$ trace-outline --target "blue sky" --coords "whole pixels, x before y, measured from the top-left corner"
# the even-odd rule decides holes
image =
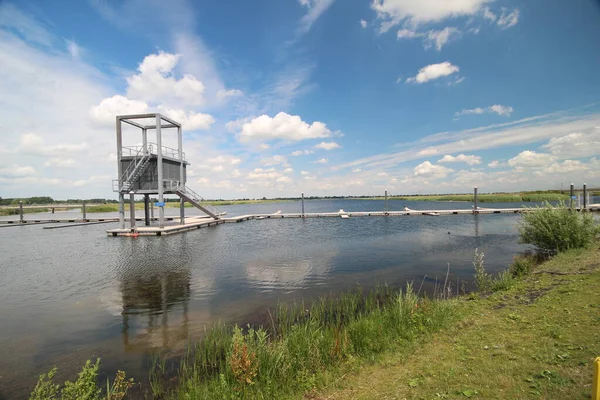
[[[496,0],[293,0],[221,1],[148,0],[26,1],[0,3],[0,136],[0,196],[113,197],[111,180],[116,178],[114,115],[158,111],[184,124],[184,149],[191,164],[188,185],[207,198],[230,198],[311,195],[381,195],[385,189],[395,194],[467,192],[477,185],[482,192],[556,188],[569,183],[600,185],[600,5],[594,0],[534,0],[525,2]],[[127,131],[125,145],[136,145],[142,138]],[[167,144],[176,144],[175,137],[167,137]]]

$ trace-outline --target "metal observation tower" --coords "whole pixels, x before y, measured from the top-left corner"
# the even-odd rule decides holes
[[[135,213],[134,200],[136,195],[144,195],[144,203],[145,225],[150,226],[150,195],[158,195],[158,200],[155,204],[159,209],[158,223],[160,228],[164,228],[165,217],[164,213],[164,195],[173,194],[180,197],[180,213],[181,225],[185,220],[185,211],[184,204],[186,200],[214,219],[219,219],[219,214],[216,209],[205,202],[203,198],[186,186],[186,169],[189,164],[185,159],[185,154],[182,148],[182,129],[181,124],[161,114],[141,114],[137,115],[116,116],[118,179],[113,181],[113,191],[119,192],[119,214],[120,228],[125,230],[125,195],[129,194],[131,203],[130,218],[131,229],[135,228]],[[123,123],[140,129],[142,146],[127,147],[123,146],[122,133]],[[167,147],[162,145],[162,137],[163,129],[177,130],[178,145],[176,149]],[[155,130],[156,136],[156,143],[148,142],[148,130]]]

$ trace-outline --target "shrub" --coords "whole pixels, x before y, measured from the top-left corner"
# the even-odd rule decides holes
[[[540,251],[553,254],[575,248],[589,247],[600,231],[592,215],[587,212],[578,212],[571,210],[561,201],[556,207],[545,201],[543,206],[529,209],[520,216],[519,225],[520,242],[536,246]]]
[[[532,271],[535,266],[535,259],[530,255],[521,255],[514,258],[513,262],[510,266],[508,271],[513,278],[521,277],[527,275]]]

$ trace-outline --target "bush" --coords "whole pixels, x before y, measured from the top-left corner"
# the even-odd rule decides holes
[[[529,209],[521,215],[519,226],[520,242],[536,246],[540,251],[552,254],[570,249],[587,247],[591,245],[600,231],[592,215],[587,212],[578,212],[571,210],[561,201],[556,207],[545,201],[543,206]]]
[[[511,276],[515,278],[522,277],[529,274],[534,268],[536,263],[534,258],[530,255],[522,255],[514,258],[513,262],[510,266],[508,270]]]

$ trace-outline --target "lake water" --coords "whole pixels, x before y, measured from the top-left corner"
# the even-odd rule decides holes
[[[474,215],[296,219],[257,220],[218,226],[165,237],[112,238],[104,233],[117,224],[102,224],[44,231],[43,225],[0,228],[0,399],[26,398],[38,375],[55,366],[59,367],[59,378],[71,378],[87,359],[102,358],[103,371],[112,375],[121,368],[137,380],[144,380],[151,355],[159,349],[170,355],[179,355],[188,341],[201,337],[205,326],[218,320],[242,323],[255,320],[278,302],[309,298],[354,287],[358,284],[367,289],[378,284],[404,285],[407,280],[431,288],[437,278],[442,280],[450,263],[450,282],[471,281],[473,253],[477,247],[485,253],[487,269],[492,272],[506,268],[516,254],[528,248],[517,243],[517,214]],[[363,200],[315,200],[305,202],[306,212],[382,211],[384,202]],[[300,212],[300,201],[249,205],[223,206],[229,216],[265,212]],[[412,209],[470,209],[471,203],[451,203],[389,201],[389,210],[401,210],[405,204]],[[52,214],[35,214],[35,218],[81,217],[77,210]],[[519,207],[523,204],[486,204],[485,207]],[[166,215],[178,215],[178,209],[166,209]],[[200,214],[196,209],[186,209],[189,215]],[[116,216],[111,213],[92,216]]]

